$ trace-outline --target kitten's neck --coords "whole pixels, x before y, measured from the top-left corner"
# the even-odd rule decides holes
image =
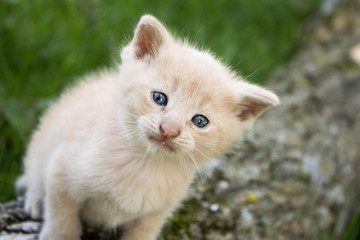
[[[137,153],[141,153],[138,157],[138,161],[146,166],[153,168],[164,168],[169,170],[171,169],[170,175],[173,171],[177,172],[185,176],[186,175],[192,177],[195,173],[198,167],[196,162],[193,161],[190,157],[183,153],[179,152],[170,152],[168,153],[164,151],[153,152],[149,152],[144,149],[142,149]]]

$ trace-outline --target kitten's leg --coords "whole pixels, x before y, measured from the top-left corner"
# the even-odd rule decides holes
[[[69,196],[69,190],[64,179],[66,171],[65,172],[63,157],[63,152],[65,148],[61,148],[57,150],[49,168],[49,171],[46,177],[45,216],[44,225],[40,234],[40,240],[79,240],[82,232],[82,226],[79,213],[82,204]]]
[[[40,240],[79,240],[82,232],[82,228],[81,223],[79,216],[79,204],[73,201],[68,197],[66,193],[57,191],[59,190],[54,188],[54,191],[48,191],[45,200],[45,222],[42,230],[40,236]]]
[[[27,187],[25,197],[25,203],[24,207],[25,211],[30,217],[34,219],[38,219],[42,218],[44,196],[45,196],[44,182],[42,169],[38,165],[38,159],[26,159],[30,164],[26,170],[26,174],[21,181],[27,181],[26,183]],[[26,184],[19,182],[24,185]]]
[[[44,191],[43,183],[38,178],[38,176],[34,176],[34,178],[30,179],[30,183],[26,193],[25,196],[25,204],[24,209],[25,207],[25,212],[33,219],[39,219],[42,217],[43,207],[43,199],[45,194]]]
[[[17,195],[22,195],[28,188],[28,177],[24,174],[17,178],[17,179],[15,183],[16,196]]]
[[[26,213],[34,219],[38,219],[42,218],[44,197],[45,197],[45,186],[44,181],[45,169],[47,164],[50,157],[50,152],[46,150],[46,148],[44,145],[42,133],[40,131],[36,131],[32,137],[25,156],[24,161],[24,165],[25,171],[24,175],[19,178],[16,184],[17,189],[26,188],[25,199],[25,203],[24,207]]]
[[[136,220],[132,223],[127,226],[121,239],[122,240],[155,240],[162,226],[169,214],[169,212],[165,211],[163,212],[159,212],[150,214],[140,218]]]

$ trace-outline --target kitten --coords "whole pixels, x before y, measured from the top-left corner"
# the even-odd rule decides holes
[[[17,187],[25,185],[27,189],[25,207],[26,212],[33,218],[41,218],[44,207],[44,224],[40,236],[40,240],[79,240],[82,232],[82,221],[92,225],[110,229],[122,226],[124,230],[122,240],[147,240],[155,239],[165,221],[183,198],[198,166],[211,158],[215,158],[228,151],[242,134],[264,110],[279,103],[278,97],[270,91],[246,82],[215,59],[210,53],[197,50],[183,41],[175,40],[156,18],[147,15],[142,17],[136,29],[133,40],[121,52],[122,63],[117,71],[105,71],[87,76],[83,81],[66,91],[50,108],[43,117],[38,128],[33,135],[24,160],[25,174],[17,181]]]

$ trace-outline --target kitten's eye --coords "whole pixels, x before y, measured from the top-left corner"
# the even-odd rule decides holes
[[[153,99],[155,102],[156,103],[160,105],[165,106],[167,105],[167,97],[164,93],[158,92],[154,92],[153,95]]]
[[[202,128],[206,126],[208,124],[209,120],[203,115],[195,115],[192,119],[191,121],[195,124],[194,125],[200,128]]]

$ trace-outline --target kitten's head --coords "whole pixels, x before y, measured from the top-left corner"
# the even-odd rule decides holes
[[[279,103],[278,97],[273,93],[258,86],[246,82],[214,58],[210,53],[198,50],[184,42],[175,40],[160,22],[152,16],[143,16],[136,29],[134,37],[130,44],[122,50],[122,64],[120,69],[122,89],[124,97],[123,106],[127,112],[124,118],[129,130],[129,136],[150,153],[178,156],[188,155],[200,162],[206,159],[215,157],[227,151],[239,137],[264,110]]]

